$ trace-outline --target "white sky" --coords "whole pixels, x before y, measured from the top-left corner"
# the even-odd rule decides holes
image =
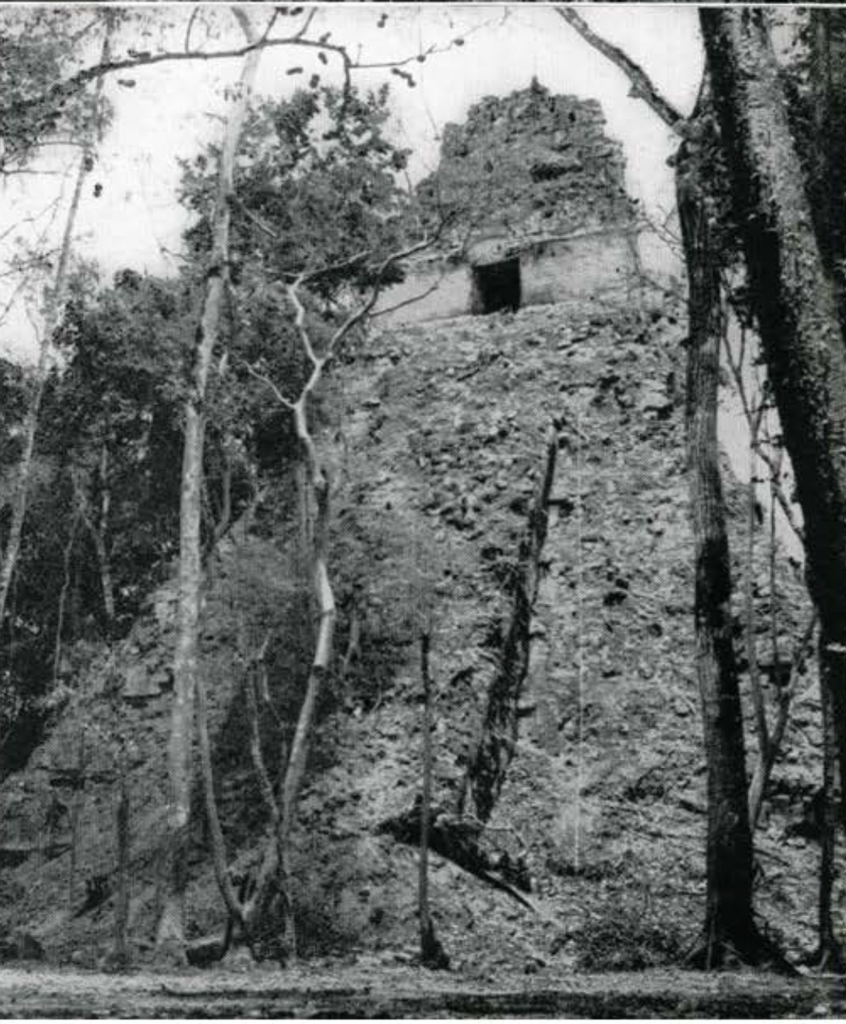
[[[342,42],[363,60],[378,61],[413,55],[433,44],[442,46],[460,34],[467,44],[407,66],[419,83],[413,90],[384,71],[356,73],[356,82],[371,87],[392,79],[396,111],[394,130],[399,141],[414,149],[411,174],[417,179],[437,164],[439,132],[447,121],[463,121],[470,105],[489,93],[503,95],[528,85],[533,75],[551,91],[599,99],[604,109],[610,134],[624,143],[629,191],[655,216],[664,216],[673,206],[672,173],[665,160],[676,149],[671,133],[642,102],[629,97],[626,77],[590,48],[550,6],[539,4],[488,5],[476,3],[411,5],[339,4],[319,8],[311,36],[331,30],[333,41]],[[177,157],[190,157],[202,143],[220,135],[224,87],[237,79],[240,60],[163,65],[131,72],[136,88],[120,88],[113,77],[106,79],[106,94],[116,106],[116,119],[101,147],[96,171],[89,178],[77,222],[77,254],[99,262],[107,274],[122,266],[164,274],[172,273],[185,217],[174,196],[179,177]],[[697,10],[692,6],[592,5],[580,13],[598,31],[621,46],[645,68],[666,97],[687,113],[693,103],[703,68]],[[0,204],[0,231],[44,209],[56,195],[62,179],[52,176],[26,176],[6,185]],[[286,96],[314,70],[324,71],[310,51],[282,49],[264,53],[257,91],[271,95]],[[180,48],[192,5],[157,4],[143,9],[151,35],[147,42],[128,41],[122,46],[153,47],[164,37]],[[33,329],[20,309],[0,326],[0,351],[25,353],[32,350]],[[233,18],[222,4],[203,8],[220,33],[209,48],[239,45],[242,38]],[[72,153],[56,150],[37,169],[54,171],[72,165]],[[261,26],[271,7],[251,3],[252,18]],[[0,274],[11,252],[12,232],[0,254]],[[291,65],[302,65],[306,73],[295,78],[284,73]],[[53,222],[54,245],[64,217],[60,211]],[[4,290],[13,279],[0,276],[0,309]],[[100,199],[91,195],[94,181],[104,184]],[[30,234],[45,227],[46,217],[30,226]],[[193,44],[204,35],[199,21],[194,29]],[[390,15],[384,29],[376,28],[381,13]]]

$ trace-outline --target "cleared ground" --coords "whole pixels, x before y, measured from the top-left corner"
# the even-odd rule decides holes
[[[448,974],[435,974],[408,967],[371,969],[350,964],[205,972],[155,973],[148,971],[125,974],[18,968],[0,969],[0,1017],[230,1018],[235,1017],[439,1017],[686,1018],[843,1017],[843,978],[825,977],[786,979],[770,975],[740,974],[703,975],[685,972],[653,972],[556,976],[550,970],[531,976],[498,977],[495,984],[482,978],[461,978]]]

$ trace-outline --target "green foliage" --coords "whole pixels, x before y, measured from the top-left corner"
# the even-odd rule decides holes
[[[0,731],[14,718],[36,719],[49,708],[59,630],[64,643],[124,630],[150,587],[160,580],[176,548],[181,442],[179,417],[184,336],[192,308],[182,285],[123,273],[113,288],[98,290],[90,271],[77,276],[60,330],[54,339],[65,364],[49,378],[44,397],[26,521],[9,614],[4,625],[3,669],[7,680],[5,708],[0,709]],[[111,567],[116,621],[106,622],[99,561],[86,515],[94,528],[101,530]],[[25,410],[20,375],[7,374],[7,391],[18,396],[16,405],[6,406],[7,434],[15,435]],[[8,529],[10,511],[7,505],[0,520],[0,535]]]
[[[28,395],[27,378],[21,367],[6,360],[0,360],[0,470],[5,471],[18,464],[22,445],[19,433],[19,427],[25,415]]]
[[[192,376],[196,332],[210,244],[218,151],[213,146],[184,166],[181,199],[198,218],[186,237],[192,258],[178,280],[162,280],[123,269],[106,288],[90,266],[77,271],[54,342],[61,356],[44,395],[33,486],[11,610],[5,626],[6,706],[0,710],[0,735],[17,718],[16,735],[25,716],[37,726],[62,678],[54,671],[62,644],[125,632],[149,591],[166,576],[177,550],[183,408]],[[299,292],[311,341],[319,353],[372,286],[378,265],[406,242],[406,200],[397,180],[408,154],[387,141],[388,89],[364,95],[314,85],[282,102],[263,100],[251,111],[239,153],[233,209],[231,260],[219,349],[215,351],[204,406],[206,422],[204,528],[205,544],[253,498],[259,468],[284,477],[300,453],[291,414],[251,368],[274,383],[290,401],[297,398],[312,368],[296,324],[288,286],[299,273],[315,274]],[[10,440],[23,414],[26,383],[9,372],[0,383],[7,393],[5,435]],[[34,35],[44,53],[27,59],[44,73],[44,82],[29,84],[35,96],[61,72],[61,53]],[[103,551],[110,574],[115,616],[106,615]],[[307,411],[313,422],[325,418],[318,395]],[[16,59],[24,60],[23,44],[16,42]],[[0,518],[0,542],[9,525]]]
[[[287,289],[302,272],[310,276],[298,293],[311,343],[318,354],[376,281],[378,265],[407,241],[406,197],[397,180],[408,154],[388,141],[389,95],[387,87],[366,95],[324,87],[316,82],[285,100],[261,100],[250,110],[239,147],[231,212],[228,368],[225,377],[212,379],[209,390],[209,428],[221,451],[232,444],[255,453],[263,469],[284,470],[299,453],[291,418],[269,386],[256,379],[248,365],[276,385],[287,401],[297,400],[313,368],[295,321],[295,308]],[[209,255],[219,150],[212,146],[184,165],[180,199],[198,218],[186,236],[196,271]],[[310,402],[309,415],[313,422],[321,418],[320,397]],[[395,269],[382,277],[382,283],[400,276]]]
[[[111,109],[103,101],[95,111],[92,89],[81,89],[69,95],[61,95],[55,86],[76,70],[75,61],[88,37],[92,20],[92,10],[52,7],[27,7],[4,8],[2,29],[0,33],[0,136],[3,146],[0,168],[7,171],[21,167],[43,141],[59,134],[78,138],[80,134],[89,132],[95,117],[95,131],[102,131],[111,118]],[[98,29],[105,30],[105,17],[93,21]]]
[[[600,915],[593,918],[574,934],[577,951],[577,969],[588,971],[640,970],[681,963],[685,948],[677,928],[669,922],[658,921],[643,904],[643,894],[636,891],[625,894],[617,893],[610,897]]]
[[[292,281],[301,271],[321,272],[308,286],[326,302],[337,299],[345,285],[360,290],[373,284],[375,264],[404,242],[407,222],[402,216],[408,200],[397,179],[405,165],[409,151],[394,146],[385,134],[390,116],[388,87],[384,85],[378,92],[365,95],[324,87],[298,91],[288,100],[261,100],[249,114],[238,155],[233,216],[232,264],[234,284],[246,284],[250,297],[261,283]],[[199,216],[187,237],[195,255],[203,256],[210,246],[210,221],[218,152],[214,146],[183,165],[181,200]]]

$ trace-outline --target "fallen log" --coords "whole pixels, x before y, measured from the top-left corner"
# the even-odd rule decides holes
[[[429,811],[429,849],[493,887],[504,892],[531,910],[537,910],[526,894],[531,892],[531,883],[527,868],[522,858],[509,855],[507,851],[486,852],[480,843],[484,825],[467,818],[460,818],[441,806],[433,805]],[[390,834],[396,841],[413,846],[419,846],[423,803],[419,796],[412,807],[380,823],[376,830],[377,834]]]

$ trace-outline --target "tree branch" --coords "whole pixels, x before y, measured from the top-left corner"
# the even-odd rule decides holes
[[[631,85],[630,96],[643,100],[661,119],[664,123],[679,135],[683,134],[682,129],[687,119],[682,115],[680,111],[661,95],[647,73],[621,49],[594,32],[577,11],[571,7],[556,7],[555,11],[587,42],[595,49],[602,54],[627,76]]]
[[[298,289],[308,278],[308,274],[304,269],[296,279],[288,284],[287,290],[289,298],[295,309],[295,325],[299,334],[304,350],[314,369],[310,378],[309,384],[322,367],[323,360],[319,360],[315,353],[309,332],[305,324],[306,311],[298,295]],[[311,391],[307,383],[306,388]],[[315,386],[318,380],[314,380]]]
[[[195,5],[190,15],[186,29],[184,45],[184,52],[190,52],[190,36],[195,21],[200,11],[200,5]]]
[[[818,615],[814,608],[810,616],[804,632],[793,653],[789,680],[779,693],[778,712],[765,757],[759,757],[749,788],[749,809],[750,827],[754,831],[759,818],[765,792],[774,764],[780,750],[789,720],[790,707],[796,690],[799,676],[804,668],[808,652],[818,621]]]
[[[432,244],[443,226],[442,224],[435,235],[426,238],[415,244],[391,254],[382,262],[376,273],[377,280],[368,299],[357,311],[353,312],[334,334],[328,346],[327,354],[324,358],[324,362],[329,361],[341,340],[360,322],[364,319],[373,308],[384,286],[384,277],[390,267],[400,260],[423,250]]]
[[[318,10],[312,7],[300,28],[291,34],[276,38],[269,38],[269,34],[276,21],[278,12],[273,13],[262,35],[241,46],[208,51],[187,49],[190,33],[190,20],[185,42],[186,49],[179,51],[167,51],[155,54],[147,52],[136,53],[127,57],[102,61],[77,72],[64,81],[57,83],[41,96],[17,100],[0,108],[0,120],[20,116],[39,107],[55,103],[61,104],[79,91],[89,82],[114,72],[122,72],[169,62],[203,61],[243,58],[254,50],[286,46],[297,46],[331,52],[339,58],[345,82],[344,91],[348,91],[352,71],[400,67],[431,55],[447,52],[458,44],[453,40],[445,46],[432,45],[424,51],[395,61],[381,62],[364,62],[353,60],[343,45],[330,42],[327,33],[318,39],[304,38]]]
[[[263,374],[258,371],[247,361],[243,361],[243,364],[249,373],[256,379],[270,388],[277,400],[288,410],[294,411],[294,404],[284,397],[273,381]]]

